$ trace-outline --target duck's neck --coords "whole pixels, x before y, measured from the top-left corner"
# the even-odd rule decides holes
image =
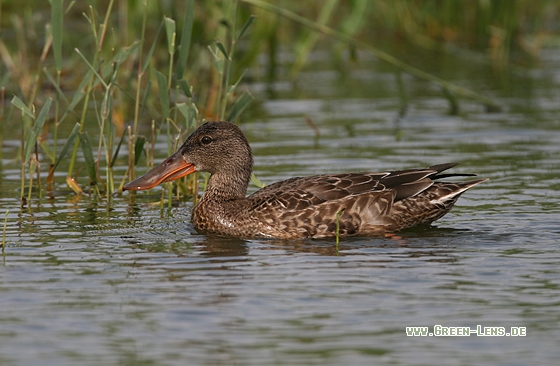
[[[251,149],[246,139],[242,139],[242,144],[234,148],[228,160],[219,162],[212,169],[208,170],[211,174],[207,186],[206,190],[202,199],[208,203],[213,201],[217,203],[245,198],[253,167],[253,161]]]
[[[203,198],[203,200],[222,201],[226,201],[245,198],[248,185],[250,179],[251,171],[243,172],[236,171],[231,173],[223,172],[218,172],[211,175],[208,182]]]

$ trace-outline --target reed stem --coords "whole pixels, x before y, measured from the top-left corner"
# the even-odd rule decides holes
[[[284,17],[330,37],[341,41],[351,46],[369,51],[380,59],[389,63],[408,73],[417,77],[437,84],[453,93],[463,97],[477,101],[493,109],[501,109],[500,105],[492,99],[466,88],[456,85],[404,62],[391,55],[357,39],[337,31],[325,25],[319,24],[288,10],[260,0],[241,0],[241,1],[252,4],[268,11],[273,12]]]
[[[2,255],[5,255],[6,235],[7,228],[7,224],[8,218],[9,210],[6,210],[4,223],[3,227],[2,246]]]

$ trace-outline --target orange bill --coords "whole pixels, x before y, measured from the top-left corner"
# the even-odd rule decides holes
[[[142,176],[124,185],[123,190],[143,190],[150,189],[161,183],[178,179],[194,172],[195,172],[195,166],[185,162],[179,151],[178,151],[166,159],[160,164]]]

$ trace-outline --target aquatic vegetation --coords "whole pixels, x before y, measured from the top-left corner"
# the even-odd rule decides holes
[[[87,172],[89,192],[109,195],[120,190],[127,177],[134,178],[136,168],[144,155],[147,165],[152,164],[155,137],[163,132],[167,137],[169,151],[175,149],[183,134],[195,128],[204,117],[200,116],[199,108],[193,101],[194,89],[188,81],[189,53],[192,41],[195,6],[195,1],[187,1],[180,29],[173,18],[164,16],[150,42],[147,37],[153,24],[148,24],[149,4],[129,5],[143,15],[139,39],[125,45],[109,36],[115,24],[110,21],[115,16],[114,1],[110,1],[103,16],[91,5],[82,14],[89,26],[91,42],[85,47],[75,47],[73,55],[65,63],[62,58],[64,17],[76,4],[72,3],[64,10],[62,0],[54,0],[51,5],[51,24],[45,35],[45,55],[52,51],[55,67],[54,77],[45,56],[41,69],[33,70],[35,83],[29,88],[20,88],[22,97],[15,96],[12,100],[13,106],[21,111],[23,120],[22,197],[27,183],[29,199],[34,184],[32,176],[38,171],[38,146],[46,153],[50,160],[49,179],[53,179],[54,174],[64,157],[68,159],[67,185],[79,195],[85,188],[78,178],[82,171]],[[208,46],[215,68],[206,72],[214,79],[208,89],[219,89],[216,97],[204,107],[205,114],[214,119],[226,118],[236,120],[253,99],[248,91],[238,92],[239,79],[232,85],[232,55],[236,43],[247,31],[254,19],[250,17],[239,33],[235,34],[236,4],[226,4],[220,10],[231,23],[213,44]],[[83,72],[78,86],[68,99],[68,85],[62,76],[69,62]],[[41,77],[45,77],[54,90],[43,106],[39,115],[35,115],[35,105],[40,106],[42,98],[36,97]],[[124,144],[128,149],[127,170],[119,183],[115,181],[114,168]],[[157,67],[163,56],[154,57],[163,36],[167,42],[167,69]],[[58,152],[59,127],[75,124],[62,150]],[[151,144],[147,144],[148,138],[141,134],[146,130],[141,124],[151,120]],[[133,120],[127,123],[125,116],[130,113],[126,105],[134,105]],[[158,101],[149,93],[156,88],[160,104],[154,108],[150,106]],[[80,150],[83,156],[84,167],[78,167],[77,161]],[[56,112],[48,114],[52,103]],[[90,135],[99,138],[96,143]],[[157,84],[152,88],[154,78]],[[35,181],[38,188],[41,182]]]
[[[31,198],[34,192],[41,198],[44,184],[51,191],[55,182],[55,171],[67,169],[66,184],[79,195],[85,191],[109,196],[120,191],[124,183],[137,175],[136,171],[153,165],[155,142],[160,135],[166,135],[168,154],[204,120],[238,120],[254,98],[242,85],[246,69],[257,64],[257,55],[268,54],[267,76],[274,79],[279,47],[295,54],[290,69],[290,78],[296,78],[314,48],[327,36],[333,59],[340,64],[359,60],[357,50],[365,50],[394,67],[403,114],[407,105],[406,89],[400,73],[407,73],[439,85],[452,113],[459,112],[459,98],[471,98],[493,109],[500,107],[489,97],[446,81],[444,77],[430,73],[411,62],[405,62],[400,51],[385,47],[386,43],[398,44],[403,42],[436,52],[469,50],[468,56],[506,68],[514,61],[535,59],[553,30],[549,25],[558,16],[559,6],[548,1],[480,2],[452,1],[440,3],[407,0],[370,2],[366,0],[313,2],[282,1],[273,3],[260,0],[225,1],[117,2],[110,0],[104,3],[53,0],[48,3],[31,1],[21,8],[10,2],[2,3],[1,25],[10,24],[0,40],[0,56],[4,62],[0,69],[0,118],[5,129],[17,125],[22,131],[21,197]],[[169,204],[173,193],[196,197],[199,178],[195,175],[165,188]]]

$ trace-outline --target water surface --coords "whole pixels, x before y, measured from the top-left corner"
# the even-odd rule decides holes
[[[541,68],[530,72],[507,74],[508,80],[490,76],[483,66],[465,65],[445,74],[458,83],[490,95],[506,108],[500,113],[487,113],[481,104],[461,100],[459,115],[447,115],[449,106],[437,87],[403,74],[409,104],[404,114],[398,114],[401,106],[393,72],[374,60],[366,60],[341,73],[322,64],[312,65],[294,84],[282,79],[273,83],[256,82],[247,86],[261,99],[245,114],[241,125],[254,148],[256,175],[267,184],[293,176],[332,172],[401,169],[455,161],[462,162],[454,171],[477,174],[491,179],[466,193],[451,213],[431,227],[404,231],[400,238],[350,238],[342,241],[337,251],[333,240],[282,241],[229,239],[197,235],[189,224],[191,202],[180,202],[170,210],[159,210],[159,189],[132,197],[127,193],[109,199],[86,195],[78,198],[65,188],[62,176],[53,193],[21,207],[19,196],[18,138],[5,131],[0,188],[0,213],[9,210],[5,252],[0,272],[0,365],[88,365],[111,364],[158,365],[242,365],[283,364],[287,365],[440,364],[460,365],[489,363],[501,365],[554,364],[560,355],[560,207],[560,123],[558,50],[545,51]],[[526,327],[526,337],[406,337],[406,326],[441,326]],[[305,122],[304,114],[310,117],[320,130],[320,138]],[[162,141],[158,158],[163,159],[167,149]]]

